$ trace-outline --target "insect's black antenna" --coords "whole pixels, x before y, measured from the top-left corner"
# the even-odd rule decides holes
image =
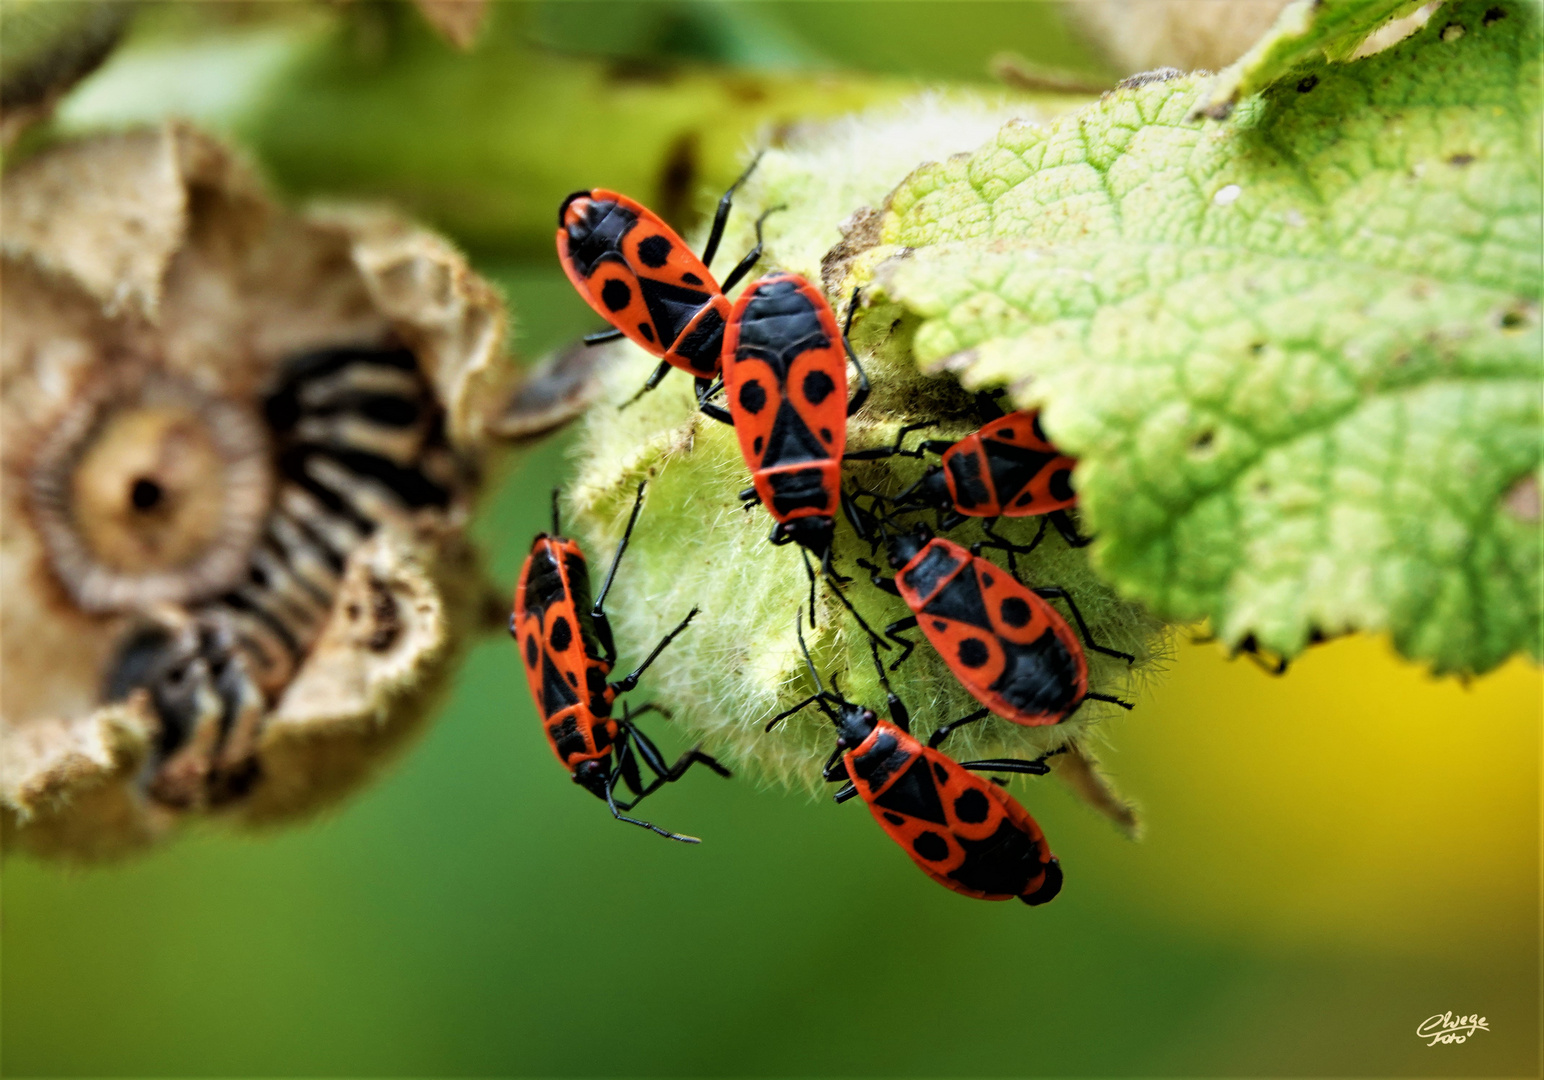
[[[807,646],[802,636],[802,607],[796,615],[796,635],[807,666],[818,692],[824,694],[825,690],[808,651]]]
[[[561,537],[560,520],[560,509],[559,505],[561,492],[561,488],[553,487],[551,494],[551,513],[552,533],[553,537]]]
[[[880,637],[869,625],[858,612],[854,606],[845,596],[839,587],[832,585],[830,590],[854,617],[869,639],[872,646],[875,642],[879,647],[889,651],[890,645],[884,641]]]
[[[885,667],[878,654],[875,641],[871,638],[869,643],[875,668],[882,685],[888,695],[893,695],[893,691],[888,681]]]

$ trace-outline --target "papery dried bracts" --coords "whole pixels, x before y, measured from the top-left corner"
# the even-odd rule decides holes
[[[91,857],[150,841],[184,813],[221,808],[251,819],[297,814],[348,787],[415,726],[487,595],[462,533],[496,418],[518,377],[506,354],[500,301],[447,243],[382,211],[338,208],[291,215],[276,207],[223,147],[186,127],[63,144],[15,167],[4,180],[4,279],[0,366],[3,377],[3,681],[0,685],[0,800],[9,843]]]

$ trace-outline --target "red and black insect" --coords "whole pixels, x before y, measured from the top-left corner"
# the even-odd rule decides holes
[[[724,340],[722,374],[728,409],[703,401],[703,412],[734,427],[754,483],[739,495],[748,506],[760,500],[777,523],[770,537],[772,544],[799,543],[829,571],[837,508],[844,503],[840,467],[845,445],[847,418],[863,406],[870,392],[868,380],[845,338],[856,307],[856,293],[844,330],[838,330],[835,316],[822,293],[799,275],[782,273],[766,276],[747,289],[734,304]],[[860,384],[850,401],[847,396],[847,360],[853,360]]]
[[[552,749],[575,782],[606,801],[614,817],[676,840],[697,844],[696,838],[676,834],[623,814],[662,785],[679,779],[692,765],[700,762],[726,778],[731,772],[697,748],[688,751],[673,765],[667,765],[658,748],[632,723],[636,717],[659,707],[650,704],[615,719],[611,714],[616,697],[634,688],[642,674],[699,612],[695,608],[667,634],[636,669],[620,680],[608,681],[617,657],[614,640],[603,606],[641,510],[644,486],[640,483],[636,502],[599,596],[591,606],[591,589],[585,557],[575,541],[560,536],[556,491],[553,498],[553,532],[538,534],[517,581],[510,627],[523,656],[528,682]],[[614,793],[619,778],[635,796],[630,802],[619,801]],[[645,786],[636,759],[642,758],[656,776]]]
[[[1046,437],[1040,425],[1038,411],[1003,412],[989,394],[977,395],[977,412],[989,422],[959,441],[925,440],[912,449],[903,449],[904,438],[911,432],[935,426],[932,421],[902,426],[892,447],[858,451],[846,456],[848,460],[870,460],[893,456],[922,458],[927,452],[940,455],[939,464],[930,467],[916,483],[887,500],[898,512],[934,508],[939,511],[938,530],[951,530],[969,517],[983,518],[985,534],[999,540],[992,528],[998,518],[1043,515],[1072,547],[1089,544],[1064,512],[1078,501],[1069,479],[1077,460],[1060,452]]]
[[[917,644],[900,633],[918,626],[964,687],[986,707],[934,733],[934,746],[956,728],[994,714],[1023,726],[1042,726],[1060,723],[1090,698],[1131,708],[1130,702],[1088,690],[1087,658],[1077,636],[1047,600],[1062,599],[1075,619],[1087,648],[1132,663],[1134,656],[1096,644],[1070,595],[1059,587],[1029,588],[1012,574],[977,554],[981,544],[969,550],[918,525],[911,531],[885,535],[890,565],[899,572],[892,578],[881,578],[878,567],[861,559],[876,586],[901,598],[915,614],[887,626],[885,634],[904,647],[891,669],[908,657]]]
[[[653,389],[674,365],[697,378],[699,396],[719,370],[724,332],[730,316],[730,303],[724,294],[749,272],[761,255],[761,220],[756,221],[757,243],[719,286],[708,270],[720,243],[735,191],[756,165],[755,161],[721,198],[701,260],[693,254],[683,239],[656,215],[629,197],[602,188],[569,194],[559,209],[556,242],[561,265],[577,291],[614,329],[586,336],[587,345],[626,337],[662,360],[639,394]]]
[[[799,631],[798,637],[818,692],[770,721],[768,728],[814,703],[835,724],[838,734],[836,748],[822,771],[827,782],[847,781],[834,797],[837,803],[861,797],[882,829],[931,879],[959,894],[989,900],[1019,899],[1030,906],[1053,900],[1062,887],[1062,870],[1036,821],[1014,798],[976,772],[1046,774],[1045,757],[1032,761],[1008,758],[960,763],[910,735],[908,711],[892,690],[888,695],[889,720],[880,719],[873,710],[846,700],[839,692],[824,691]],[[875,663],[884,679],[876,651]]]

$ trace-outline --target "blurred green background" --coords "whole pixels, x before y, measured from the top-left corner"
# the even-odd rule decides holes
[[[969,901],[930,884],[862,812],[703,775],[651,801],[651,818],[705,837],[700,849],[667,843],[614,823],[551,762],[510,644],[495,637],[473,651],[438,722],[381,781],[320,822],[254,837],[206,826],[141,860],[85,871],[10,857],[0,879],[0,1069],[7,1075],[523,1075],[527,1076],[1536,1075],[1539,1068],[1540,741],[1544,679],[1520,661],[1467,685],[1428,678],[1367,637],[1313,649],[1281,680],[1183,642],[1170,672],[1112,732],[1106,765],[1145,811],[1147,838],[1133,845],[1048,778],[1015,789],[1045,828],[1068,874],[1063,895],[1044,909]],[[996,51],[1098,74],[1049,4],[587,4],[498,6],[482,46],[463,59],[394,6],[294,11],[153,9],[62,126],[78,128],[180,106],[240,138],[287,191],[390,194],[449,229],[507,291],[519,321],[518,351],[532,357],[595,325],[536,241],[563,191],[602,182],[644,191],[664,173],[616,145],[633,138],[657,157],[685,132],[698,134],[681,222],[712,192],[755,126],[812,99],[828,110],[905,93],[919,80],[982,81]],[[515,462],[476,526],[501,582],[510,582],[565,467],[562,437]],[[1491,1027],[1463,1045],[1427,1047],[1414,1031],[1431,1014],[1484,1014]],[[624,122],[669,99],[673,127],[630,132]],[[542,112],[566,116],[572,144],[544,144]],[[219,101],[187,87],[225,87]]]

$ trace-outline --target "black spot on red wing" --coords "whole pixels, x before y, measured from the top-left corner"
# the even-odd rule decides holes
[[[935,761],[933,764],[933,771],[938,783],[942,785],[947,783],[949,778],[948,770],[940,763]]]
[[[767,395],[765,390],[757,379],[750,379],[740,388],[739,397],[739,404],[744,410],[752,415],[758,414],[766,405]]]
[[[534,669],[539,659],[539,651],[535,635],[527,637],[525,645],[525,655],[527,666]]]
[[[1034,502],[1036,497],[1035,492],[1030,490],[1026,490],[1015,500],[1014,505],[1020,508],[1028,506]]]
[[[829,428],[822,427],[819,434],[824,442],[829,443],[833,441],[833,435]]]
[[[645,339],[651,343],[655,341],[655,337],[653,329],[648,323],[639,323],[638,328],[639,332]]]
[[[823,371],[817,369],[809,372],[805,377],[802,384],[802,391],[807,401],[813,405],[818,405],[834,391],[835,385],[832,379]]]
[[[1020,644],[999,638],[1004,655],[1003,673],[988,687],[1016,708],[1034,714],[1066,715],[1078,702],[1076,661],[1072,652],[1056,635],[1050,626],[1041,636],[1029,644]]]
[[[1010,596],[1002,601],[1000,608],[1000,615],[1004,623],[1012,627],[1021,627],[1028,624],[1030,617],[1030,606],[1022,597]]]
[[[571,686],[577,687],[578,683],[577,676],[571,671],[566,673],[566,677]]]
[[[602,289],[601,300],[610,312],[618,312],[625,309],[631,303],[632,289],[624,282],[614,278],[607,281]]]
[[[758,434],[753,441],[753,449],[755,453],[759,455],[762,451],[764,444],[764,438]]]
[[[550,630],[549,643],[553,650],[560,653],[566,651],[573,640],[572,627],[566,618],[560,615],[555,620]]]
[[[994,576],[984,571],[981,575],[982,584],[986,587],[990,587],[994,584],[995,580]]]
[[[970,669],[975,669],[984,665],[990,656],[989,651],[985,643],[981,639],[970,637],[961,641],[958,647],[958,658],[961,664]]]
[[[932,624],[935,630],[942,632],[946,629],[948,625],[946,622],[939,620],[933,620]]]
[[[1032,415],[1031,422],[1033,434],[1039,440],[1043,442],[1049,442],[1042,428],[1038,411]]]
[[[660,235],[654,235],[646,238],[639,243],[637,250],[639,259],[648,267],[657,269],[665,265],[673,246],[668,239]]]
[[[1068,500],[1073,498],[1075,493],[1070,484],[1070,469],[1059,469],[1052,474],[1049,483],[1049,491],[1056,500]]]
[[[586,671],[586,682],[588,691],[593,695],[603,695],[607,687],[605,675],[599,667],[589,666]]]
[[[883,816],[886,821],[895,826],[900,826],[904,824],[906,819],[899,815],[889,812],[884,812]]]
[[[940,835],[931,831],[924,831],[917,836],[913,843],[913,850],[923,859],[934,862],[941,861],[947,858],[949,851],[947,841]]]
[[[694,273],[689,272],[681,273],[681,280],[692,285],[699,285],[703,284],[702,279]]]
[[[1030,884],[1048,869],[1038,840],[1018,827],[1010,816],[1004,815],[992,836],[977,840],[956,834],[956,840],[965,852],[965,858],[961,865],[948,873],[949,880],[982,893],[1011,896],[1023,894]]]
[[[980,789],[970,788],[959,796],[954,802],[954,811],[959,820],[972,825],[985,821],[989,814],[990,807],[988,798]]]

